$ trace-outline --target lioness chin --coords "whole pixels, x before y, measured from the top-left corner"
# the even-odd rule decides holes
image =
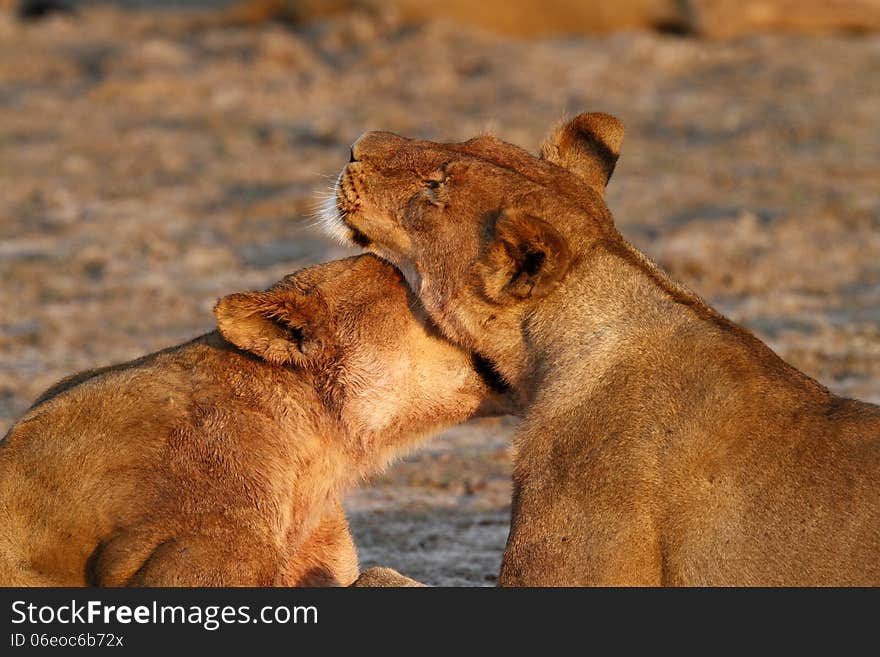
[[[484,357],[512,387],[526,413],[516,437],[512,523],[499,581],[503,585],[793,585],[880,584],[880,407],[839,397],[786,363],[754,336],[722,316],[687,288],[676,283],[619,235],[603,197],[624,137],[621,122],[606,114],[583,114],[553,131],[537,156],[487,135],[451,145],[411,139],[384,132],[365,133],[354,145],[326,217],[329,229],[397,264],[436,323],[449,338]]]
[[[220,330],[129,363],[74,375],[46,391],[0,443],[0,585],[298,586],[348,585],[358,576],[357,555],[340,502],[342,491],[376,472],[431,433],[477,414],[500,413],[502,397],[483,381],[467,353],[437,336],[396,270],[373,256],[363,256],[304,269],[265,291],[233,294],[221,299],[214,310]]]

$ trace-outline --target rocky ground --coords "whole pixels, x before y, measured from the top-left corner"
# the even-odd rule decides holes
[[[629,132],[608,196],[622,233],[678,277],[763,338],[783,357],[841,394],[880,401],[880,37],[762,36],[717,44],[648,33],[531,41],[508,40],[439,21],[412,28],[388,18],[352,14],[293,30],[277,26],[195,29],[185,16],[96,8],[23,26],[0,14],[0,435],[43,389],[71,371],[125,360],[212,329],[211,306],[222,293],[268,285],[298,267],[351,253],[325,239],[311,223],[314,200],[346,160],[350,143],[364,130],[377,128],[441,140],[459,140],[486,129],[531,149],[564,113],[598,108],[621,116]],[[510,419],[458,427],[349,498],[349,509],[365,565],[384,564],[433,584],[492,584],[508,528]]]

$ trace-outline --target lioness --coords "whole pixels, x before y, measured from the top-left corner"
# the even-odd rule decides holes
[[[880,407],[836,396],[783,361],[753,335],[723,317],[687,288],[671,281],[664,272],[620,236],[603,197],[618,156],[624,128],[616,118],[598,113],[581,115],[552,133],[537,156],[487,135],[454,145],[407,139],[385,132],[366,133],[355,143],[326,213],[331,231],[388,259],[402,269],[432,318],[449,338],[483,356],[517,393],[526,413],[516,438],[512,524],[499,580],[502,585],[781,585],[880,584]]]
[[[251,585],[349,585],[358,575],[357,555],[340,502],[341,491],[380,469],[428,434],[479,413],[494,412],[500,399],[475,370],[467,353],[436,336],[397,271],[374,256],[363,256],[304,269],[263,292],[238,293],[222,298],[214,308],[219,330],[126,364],[78,374],[64,380],[43,394],[0,444],[0,585]]]

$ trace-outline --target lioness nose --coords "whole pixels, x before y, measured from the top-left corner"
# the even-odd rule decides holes
[[[350,162],[362,161],[362,160],[382,157],[386,157],[404,141],[405,139],[393,133],[380,131],[371,131],[363,134],[351,145]]]

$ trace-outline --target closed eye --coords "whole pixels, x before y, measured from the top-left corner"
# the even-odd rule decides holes
[[[445,207],[447,199],[445,186],[446,180],[445,176],[442,178],[429,178],[424,181],[423,198],[429,203],[437,207]]]
[[[424,181],[424,185],[427,189],[438,190],[447,183],[448,178],[447,167],[451,164],[448,162],[442,165],[432,173],[428,175]]]

